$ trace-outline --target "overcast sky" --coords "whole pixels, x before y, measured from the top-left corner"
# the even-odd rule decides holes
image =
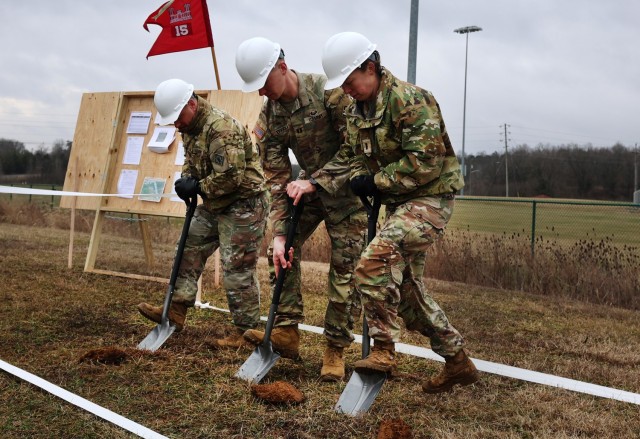
[[[465,53],[465,36],[452,32],[456,28],[473,25],[483,27],[483,31],[469,35],[465,154],[504,150],[503,124],[509,124],[509,146],[576,143],[580,145],[611,146],[618,141],[629,148],[640,142],[640,0],[451,0],[447,1],[421,0],[419,6],[418,49],[416,83],[433,92],[441,106],[456,151],[462,151]],[[88,92],[119,91],[152,91],[164,80],[175,76],[193,83],[197,89],[216,89],[216,85],[210,48],[145,58],[161,29],[152,25],[147,33],[142,26],[147,16],[162,4],[162,0],[119,0],[97,1],[61,0],[25,0],[7,5],[0,33],[0,137],[22,141],[29,149],[50,145],[57,139],[72,140],[82,94]],[[325,0],[316,2],[295,0],[208,0],[217,61],[222,89],[239,89],[241,83],[234,66],[235,50],[244,39],[262,35],[283,45],[289,67],[304,72],[322,72],[320,57],[324,42],[336,32],[359,31],[377,44],[384,65],[403,80],[407,78],[410,0]]]

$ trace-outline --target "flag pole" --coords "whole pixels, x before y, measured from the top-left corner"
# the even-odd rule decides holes
[[[221,91],[221,88],[218,70],[217,62],[215,54],[215,50],[213,46],[211,46],[211,50],[214,67],[217,89]]]

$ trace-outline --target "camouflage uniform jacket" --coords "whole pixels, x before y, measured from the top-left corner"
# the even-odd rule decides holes
[[[365,174],[374,174],[374,180],[381,193],[382,204],[398,204],[417,197],[434,196],[453,194],[464,186],[461,169],[452,146],[437,102],[430,92],[396,78],[382,67],[382,75],[375,106],[368,115],[363,114],[362,103],[356,103],[347,109],[347,134],[346,145],[341,149],[340,156],[351,162],[351,178]]]
[[[289,208],[286,191],[287,183],[292,180],[292,168],[287,149],[291,149],[299,164],[308,176],[313,177],[324,190],[318,191],[313,195],[319,197],[326,212],[326,220],[331,223],[337,223],[361,207],[359,200],[351,192],[348,186],[349,171],[348,162],[335,163],[335,157],[344,138],[344,110],[353,101],[340,88],[324,92],[325,75],[296,73],[299,85],[298,96],[290,109],[285,108],[280,102],[271,100],[265,102],[254,130],[272,200],[270,216],[275,236],[286,234],[286,224]]]
[[[227,113],[213,106],[202,98],[198,96],[198,110],[192,122],[182,133],[185,152],[185,162],[182,169],[182,177],[191,176],[199,180],[204,207],[211,212],[220,212],[237,200],[255,196],[265,191],[265,180],[257,152],[245,127]]]

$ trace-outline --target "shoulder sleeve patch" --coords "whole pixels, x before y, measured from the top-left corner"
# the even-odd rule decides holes
[[[261,126],[257,123],[254,128],[253,131],[257,138],[261,140],[264,137],[265,131]]]

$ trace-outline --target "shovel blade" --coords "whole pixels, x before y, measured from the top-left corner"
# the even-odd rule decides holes
[[[382,372],[370,373],[360,373],[355,370],[352,374],[335,407],[335,411],[349,415],[356,416],[361,413],[367,412],[381,389],[386,379],[386,374]]]
[[[260,382],[273,366],[280,357],[280,354],[274,352],[270,344],[267,346],[259,345],[241,367],[235,376],[239,378],[256,384]]]
[[[137,347],[139,349],[147,350],[151,351],[155,351],[161,347],[168,338],[172,335],[175,330],[175,326],[170,324],[168,318],[167,320],[158,325],[141,341]]]

